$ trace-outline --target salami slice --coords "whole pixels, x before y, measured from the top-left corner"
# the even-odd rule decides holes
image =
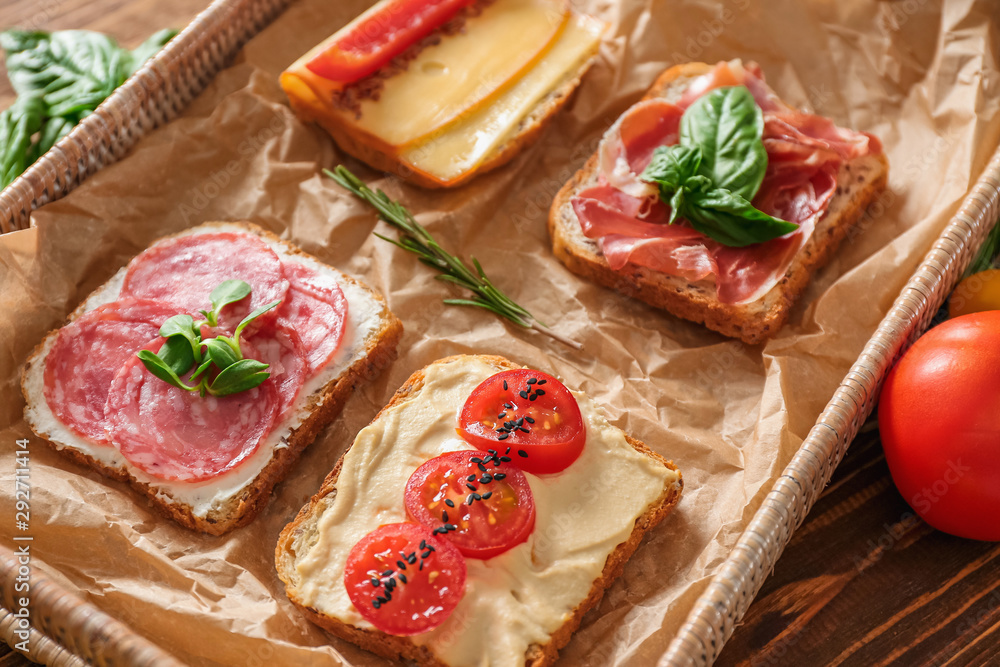
[[[262,241],[253,235],[234,232],[214,232],[176,237],[154,245],[134,258],[128,266],[120,295],[163,300],[178,304],[189,313],[211,308],[210,295],[213,289],[225,280],[238,279],[247,282],[252,288],[251,297],[225,307],[219,324],[230,331],[251,311],[265,304],[285,298],[289,283],[283,276],[281,259]],[[255,330],[276,317],[273,310],[256,320],[250,329]]]
[[[61,329],[46,358],[44,373],[44,396],[51,410],[60,421],[76,433],[97,443],[109,444],[104,427],[104,407],[113,378],[119,369],[152,338],[156,337],[160,326],[168,318],[183,312],[177,305],[159,301],[127,298],[98,307],[86,313]]]
[[[234,467],[257,450],[264,435],[270,431],[279,407],[279,399],[272,377],[250,390],[222,397],[204,396],[176,388],[153,376],[138,358],[134,357],[123,365],[112,382],[104,411],[109,438],[131,464],[159,479],[194,482],[212,478]],[[245,357],[260,358],[251,343],[244,341],[241,346]],[[157,353],[164,341],[158,337],[145,347]]]
[[[332,276],[316,271],[302,263],[287,261],[283,264],[284,274],[290,284],[287,299],[279,309],[278,322],[298,334],[310,371],[314,374],[329,361],[340,347],[348,312],[347,301],[338,283]]]
[[[257,358],[271,367],[267,370],[272,374],[267,382],[273,382],[278,395],[279,404],[274,424],[280,423],[287,416],[307,377],[311,374],[299,337],[295,331],[277,323],[270,325],[253,337],[252,342],[258,353]]]

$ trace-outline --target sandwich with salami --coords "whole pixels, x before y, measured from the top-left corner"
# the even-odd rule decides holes
[[[393,358],[402,327],[376,292],[259,228],[243,223],[210,223],[155,242],[88,297],[72,314],[68,323],[44,338],[27,362],[22,376],[26,421],[36,433],[64,455],[134,487],[160,511],[187,528],[219,535],[247,523],[265,506],[275,485],[282,480],[300,453],[339,412],[357,383],[374,376]]]
[[[571,10],[567,0],[382,0],[289,66],[279,79],[293,109],[301,119],[321,125],[344,151],[373,166],[428,188],[455,187],[479,174],[503,165],[539,136],[545,126],[566,103],[595,56],[605,24]]]
[[[635,552],[643,536],[667,516],[681,497],[682,477],[672,463],[608,422],[592,399],[571,390],[550,374],[522,367],[496,356],[464,355],[442,359],[413,374],[369,426],[362,430],[313,498],[282,531],[275,553],[277,570],[291,601],[319,626],[374,653],[426,665],[487,665],[516,667],[550,665]]]
[[[559,192],[550,209],[549,228],[555,255],[573,272],[751,345],[776,335],[815,270],[825,263],[887,185],[888,162],[876,137],[836,126],[831,120],[789,107],[768,86],[758,65],[733,61],[709,65],[697,63],[672,67],[659,77],[642,100],[626,111],[606,132],[596,153]]]

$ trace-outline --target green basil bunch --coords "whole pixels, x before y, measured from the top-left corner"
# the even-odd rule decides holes
[[[5,187],[74,127],[83,118],[91,113],[119,86],[177,33],[173,30],[160,30],[133,51],[121,48],[112,38],[96,32],[75,30],[53,32],[9,30],[0,32],[0,46],[5,50],[8,75],[18,98],[12,106],[0,114],[0,188]]]
[[[799,226],[780,220],[758,210],[750,202],[760,188],[767,168],[767,155],[761,138],[764,124],[762,113],[745,85],[712,90],[695,101],[682,115],[679,144],[658,147],[640,178],[659,186],[661,200],[671,206],[670,224],[679,216],[687,219],[696,230],[727,246],[740,247],[769,240],[795,231]]]
[[[265,370],[270,366],[254,359],[243,358],[239,339],[246,326],[262,314],[276,307],[281,301],[276,301],[257,308],[240,322],[232,337],[222,335],[212,338],[202,338],[201,329],[202,325],[217,326],[219,314],[224,307],[248,297],[251,292],[250,284],[240,280],[226,280],[211,292],[212,309],[200,311],[205,320],[196,321],[188,314],[177,315],[166,320],[159,330],[159,335],[167,339],[157,354],[147,350],[138,351],[137,356],[152,374],[171,385],[187,391],[199,391],[201,395],[223,396],[240,392],[256,387],[271,375]],[[185,384],[180,378],[197,365],[188,382],[198,382],[192,386]],[[220,371],[210,383],[206,373],[213,365]]]

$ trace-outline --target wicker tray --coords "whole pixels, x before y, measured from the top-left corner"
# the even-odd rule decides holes
[[[894,361],[926,328],[1000,214],[1000,149],[889,311],[728,557],[692,609],[660,665],[709,665],[715,660],[796,529],[802,523],[872,408],[882,380]],[[98,169],[121,158],[142,135],[170,119],[186,106],[245,42],[277,16],[290,0],[217,0],[162,51],[0,195],[0,234],[29,226],[30,211],[67,193]],[[180,663],[130,629],[43,576],[33,574],[31,659],[49,665],[175,665]],[[13,647],[17,620],[12,614],[17,561],[11,550],[0,546],[0,638]]]

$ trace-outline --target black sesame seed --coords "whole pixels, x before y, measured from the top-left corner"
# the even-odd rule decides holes
[[[467,477],[467,481],[471,482],[475,480],[477,476],[474,474],[472,474]]]
[[[404,561],[400,560],[399,559],[396,563],[398,567],[402,570],[406,570],[406,565]]]
[[[488,454],[493,455],[495,456],[497,453],[497,451],[493,449],[489,449],[487,450]]]
[[[532,385],[534,384],[538,381],[537,378],[532,378],[534,377],[527,379],[527,383],[528,385]]]
[[[482,459],[478,457],[472,457],[471,456],[470,461],[474,463],[478,463],[482,461]]]
[[[424,562],[425,561],[421,560],[419,565],[418,570],[422,570],[423,568]]]
[[[426,540],[422,540],[420,544],[420,549],[425,549],[426,547]],[[448,503],[451,501],[446,500],[446,503]],[[450,505],[448,506],[454,506],[452,505],[448,504]]]
[[[528,399],[528,394],[527,392],[522,390],[522,391],[519,392],[519,396],[524,399]]]
[[[542,385],[546,383],[548,381],[544,379],[540,379],[537,383],[538,385]]]
[[[536,394],[533,394],[529,397],[531,401],[535,401],[538,397],[538,396],[537,392]]]
[[[525,421],[526,421],[530,424],[534,424],[535,422],[535,420],[533,418],[529,417],[525,417]]]
[[[541,389],[537,389],[535,392],[536,397],[537,396],[541,396],[545,395],[546,392],[545,391]]]
[[[421,554],[421,559],[425,559],[428,558],[431,552],[429,549]]]
[[[498,414],[497,419],[503,419],[507,417],[506,412],[505,412]]]
[[[522,426],[517,429],[525,433],[530,433],[530,430],[527,428]]]
[[[378,596],[375,601],[379,603],[380,604],[385,604],[391,598],[387,598],[383,596]]]
[[[391,579],[386,582],[386,587],[387,595],[391,594],[391,591],[396,587],[397,583],[396,579]]]
[[[508,384],[506,380],[504,380],[503,383],[503,388],[505,391],[508,390]]]
[[[482,498],[482,496],[481,495],[477,493],[473,493],[472,495],[475,500],[481,500]]]
[[[391,593],[387,592],[384,598],[383,604],[386,602],[390,601],[392,598]]]
[[[517,454],[521,457],[527,458],[528,456],[527,452],[524,450],[519,450],[518,449]]]
[[[500,481],[504,479],[505,479],[506,475],[507,474],[501,473],[497,473],[493,475],[494,479]]]
[[[482,476],[478,481],[482,484],[487,484],[491,482],[493,478],[488,474]]]
[[[467,499],[467,504],[471,506],[475,500],[474,495],[476,494],[470,494]]]
[[[486,466],[482,463],[478,463],[477,465],[481,472],[486,472],[487,470]]]
[[[505,421],[503,427],[508,430],[511,430],[515,425],[513,421]]]
[[[386,577],[390,576],[393,574],[393,570],[390,569],[383,572],[381,576]]]
[[[454,524],[446,524],[445,528],[450,531],[456,531],[458,527]]]
[[[505,453],[505,455],[510,453],[511,449],[510,447],[507,447]]]
[[[476,491],[477,486],[476,488],[473,484],[467,483],[466,486],[468,488],[472,491]]]
[[[441,527],[437,528],[435,528],[431,533],[435,535],[439,534],[443,534],[447,532],[446,530]]]
[[[454,508],[455,506],[454,502],[450,499],[447,499],[443,502],[449,507]],[[423,541],[421,544],[421,549],[426,548],[426,545]]]
[[[482,495],[482,499],[485,500],[490,498],[492,494],[492,491],[491,491],[484,494]]]
[[[448,523],[449,519],[447,511],[443,511],[442,514],[442,520],[444,523]]]
[[[378,579],[374,578],[370,582],[372,586],[376,588],[380,586],[380,582]]]
[[[514,406],[513,405],[509,403],[505,403],[504,406],[505,407],[509,410],[513,410],[514,408]]]
[[[416,557],[415,553],[411,553],[407,559],[407,562],[411,565],[415,563],[416,561]]]
[[[503,433],[498,436],[498,440],[502,440],[501,441],[506,439],[509,437],[509,433]]]
[[[507,456],[500,457],[502,462],[509,462],[512,460],[511,457]]]
[[[375,609],[379,609],[381,605],[377,598],[376,600],[373,600],[372,604]]]
[[[405,575],[401,574],[400,573],[399,578],[404,584],[408,583],[406,578]]]

